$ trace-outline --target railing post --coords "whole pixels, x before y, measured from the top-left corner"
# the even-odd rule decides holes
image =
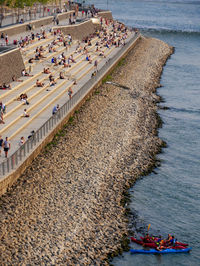
[[[9,161],[9,157],[7,160],[7,171],[9,174],[10,168]]]
[[[69,102],[67,100],[66,105],[66,109],[65,107],[66,113],[67,113],[69,109]]]
[[[51,128],[53,128],[54,124],[54,117],[51,119],[52,123]]]
[[[21,162],[22,159],[22,148],[20,147],[19,152],[19,156]]]
[[[37,134],[36,139],[38,143],[40,139],[39,132],[38,130],[36,133]]]
[[[59,115],[59,121],[62,117],[62,108],[60,108],[59,112],[60,110]]]
[[[24,154],[24,158],[26,155],[26,148],[25,150],[26,146],[24,145],[23,144]]]
[[[43,134],[45,138],[46,132],[46,122],[43,127]]]
[[[33,137],[31,137],[29,141],[30,141],[31,147],[32,150],[33,148]]]
[[[32,137],[34,140],[34,145],[36,145],[37,141],[37,137],[36,132]]]
[[[61,118],[61,109],[59,109],[58,112],[57,119],[58,117],[57,121],[59,121]]]
[[[29,153],[30,147],[29,148],[30,142],[29,140],[24,144],[27,145],[27,153]]]
[[[3,162],[2,165],[2,174],[5,175],[5,162]]]
[[[11,169],[15,168],[14,167],[14,155],[12,155],[11,158]]]
[[[19,150],[17,150],[15,154],[17,155],[15,155],[16,167],[18,164],[18,154]]]

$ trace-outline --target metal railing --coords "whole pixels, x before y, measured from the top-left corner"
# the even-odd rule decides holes
[[[13,170],[30,155],[38,144],[41,143],[44,139],[61,121],[87,94],[96,83],[101,80],[102,76],[106,74],[110,67],[129,49],[133,42],[139,35],[134,35],[136,36],[131,37],[129,41],[122,48],[118,48],[119,50],[112,58],[108,59],[104,65],[99,69],[95,76],[92,77],[72,96],[71,100],[69,100],[58,110],[56,114],[53,115],[37,130],[32,137],[31,137],[15,152],[3,162],[0,165],[0,175],[3,176],[10,173]]]
[[[0,54],[1,54],[5,53],[14,49],[16,49],[16,46],[11,44],[11,45],[6,46],[6,45],[1,42],[0,43]]]

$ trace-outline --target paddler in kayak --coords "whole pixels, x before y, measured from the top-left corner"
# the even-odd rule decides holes
[[[156,240],[156,242],[160,242],[162,240],[162,236],[160,234],[159,236]]]
[[[155,242],[158,247],[159,245],[162,240],[162,236],[160,234],[158,238],[157,237]]]
[[[166,243],[169,243],[172,238],[171,234],[168,234],[168,236],[166,240]]]
[[[176,238],[175,240],[174,236],[172,236],[169,241],[170,246],[175,246],[176,242]]]
[[[161,240],[158,247],[157,246],[156,250],[161,251],[167,248],[165,246],[165,241],[163,240]]]
[[[150,238],[149,234],[147,233],[143,239],[144,244],[145,243],[149,243],[151,239]]]

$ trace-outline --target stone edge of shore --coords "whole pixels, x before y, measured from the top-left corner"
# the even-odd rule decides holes
[[[132,179],[128,181],[128,183],[124,189],[121,193],[122,195],[121,204],[124,209],[124,217],[127,224],[127,233],[123,235],[121,240],[120,247],[116,248],[113,252],[108,254],[104,261],[110,265],[112,265],[111,262],[114,258],[120,256],[124,252],[128,252],[130,249],[130,235],[134,233],[133,231],[128,229],[128,225],[130,216],[134,215],[129,207],[130,199],[130,194],[129,189],[134,186],[135,182],[144,176],[146,176],[153,172],[155,168],[160,166],[160,161],[157,157],[158,154],[162,153],[162,149],[167,147],[167,143],[163,140],[159,138],[160,142],[161,142],[159,146],[155,146],[155,150],[152,153],[153,158],[145,168],[140,171],[138,171],[136,175],[134,175]],[[163,57],[161,65],[162,67],[158,73],[154,81],[156,85],[152,87],[150,92],[157,95],[159,100],[155,102],[154,101],[154,105],[157,109],[159,103],[164,102],[163,97],[157,94],[157,89],[161,87],[160,80],[165,66],[168,60],[175,52],[175,48],[169,45],[170,50],[168,54]],[[162,126],[163,122],[156,108],[155,114],[155,118],[157,126],[157,131],[155,135],[156,137],[159,130]],[[120,68],[126,67],[126,60],[124,65],[116,66],[111,75],[112,76],[114,75],[116,70]],[[133,47],[129,52],[124,59],[126,59],[135,47]],[[161,41],[160,39],[157,40]]]

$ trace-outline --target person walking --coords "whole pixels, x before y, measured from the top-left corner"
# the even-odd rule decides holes
[[[68,90],[68,95],[71,101],[73,91],[72,90],[71,86]]]
[[[8,142],[8,137],[6,137],[5,142],[4,140],[3,145],[6,159],[8,156],[8,152],[11,147],[9,140]]]
[[[94,68],[97,72],[98,63],[97,59],[96,61],[95,59],[94,66]]]
[[[52,111],[52,115],[56,114],[60,107],[59,108],[59,104],[58,104],[55,106],[54,107]]]
[[[5,38],[6,45],[8,45],[8,35],[6,33]]]
[[[56,15],[55,17],[54,15],[53,20],[54,25],[56,25]]]

